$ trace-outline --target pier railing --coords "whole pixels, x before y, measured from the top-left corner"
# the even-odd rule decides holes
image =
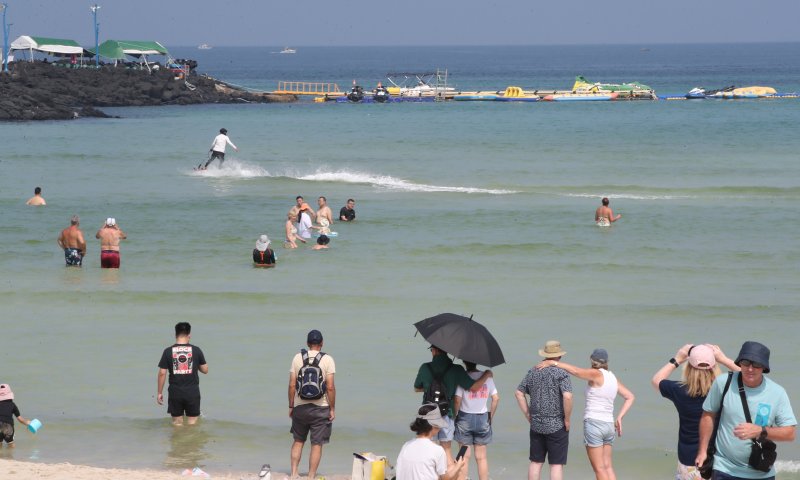
[[[333,83],[307,82],[283,81],[278,81],[278,88],[272,93],[277,94],[308,95],[344,95],[337,84]]]

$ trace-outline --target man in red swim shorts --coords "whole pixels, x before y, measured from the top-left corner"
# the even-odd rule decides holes
[[[120,260],[119,241],[127,238],[125,233],[120,229],[116,222],[115,218],[110,217],[106,219],[105,225],[96,233],[96,238],[101,240],[101,268],[119,268],[120,264]]]

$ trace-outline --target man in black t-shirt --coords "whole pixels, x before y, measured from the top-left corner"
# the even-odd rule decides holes
[[[200,348],[189,343],[191,338],[191,325],[186,322],[179,322],[175,327],[176,343],[165,349],[159,363],[157,403],[163,406],[163,388],[169,372],[168,405],[168,412],[172,417],[173,425],[178,426],[183,425],[183,417],[185,413],[189,425],[195,424],[200,414],[200,401],[199,376],[198,371],[207,374],[209,369],[203,353]]]
[[[346,205],[340,209],[339,217],[341,221],[347,221],[347,222],[355,220],[356,214],[354,210],[355,203],[353,198],[348,199]]]

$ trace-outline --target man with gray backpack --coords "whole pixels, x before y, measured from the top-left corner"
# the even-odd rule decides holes
[[[323,344],[323,337],[319,330],[311,330],[307,337],[308,350],[302,349],[294,357],[290,366],[288,392],[289,416],[292,420],[291,431],[294,440],[291,449],[291,478],[297,478],[303,448],[310,432],[311,438],[311,450],[309,456],[309,465],[308,478],[314,479],[321,459],[323,445],[329,443],[332,431],[332,423],[335,417],[335,386],[334,382],[335,364],[331,356],[321,351]]]

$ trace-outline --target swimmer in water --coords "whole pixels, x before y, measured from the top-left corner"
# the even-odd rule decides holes
[[[312,247],[313,250],[318,250],[327,249],[329,248],[328,244],[330,240],[328,236],[323,234],[319,236],[317,240],[317,244]]]
[[[609,206],[609,200],[606,196],[602,200],[602,206],[597,208],[595,216],[595,221],[598,226],[609,226],[621,218],[621,214],[614,216],[613,210]]]

